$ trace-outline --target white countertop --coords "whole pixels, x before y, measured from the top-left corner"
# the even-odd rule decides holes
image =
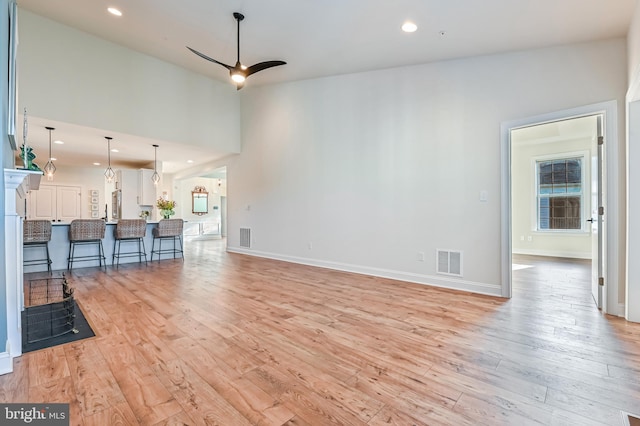
[[[52,226],[69,226],[70,224],[70,222],[52,222]],[[107,224],[105,225],[115,225],[118,223],[115,221],[110,221],[105,223]],[[159,222],[157,221],[147,221],[147,224],[156,224]]]

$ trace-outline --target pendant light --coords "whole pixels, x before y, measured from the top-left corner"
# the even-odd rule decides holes
[[[53,181],[53,176],[56,172],[56,168],[52,160],[52,141],[51,132],[56,129],[52,127],[45,127],[49,132],[49,156],[48,161],[45,166],[43,170],[46,176],[48,181]]]
[[[155,186],[156,185],[157,185],[160,180],[160,176],[157,171],[157,148],[160,146],[156,144],[153,144],[154,150],[154,172],[152,176],[152,180]]]
[[[113,182],[115,177],[115,173],[111,167],[110,162],[110,151],[111,153],[110,144],[112,137],[107,137],[104,138],[107,139],[108,145],[108,166],[104,174],[106,178],[107,183],[111,183]]]

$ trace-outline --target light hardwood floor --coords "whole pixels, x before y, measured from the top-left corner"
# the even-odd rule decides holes
[[[207,425],[480,425],[621,425],[620,411],[640,412],[640,325],[602,314],[595,308],[589,292],[589,271],[584,262],[561,263],[556,259],[516,258],[515,263],[532,266],[515,271],[514,298],[507,300],[227,253],[222,240],[189,242],[184,260],[165,260],[144,265],[74,270],[69,278],[81,306],[96,332],[97,337],[26,354],[15,360],[15,373],[0,377],[0,400],[7,402],[70,402],[72,424],[99,425]]]

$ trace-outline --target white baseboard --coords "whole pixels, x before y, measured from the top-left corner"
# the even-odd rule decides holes
[[[514,249],[512,250],[513,254],[530,255],[540,256],[557,257],[565,258],[586,259],[591,259],[591,255],[583,252],[557,251],[542,250],[530,249]]]
[[[617,307],[617,311],[615,314],[620,317],[625,317],[625,304],[623,303],[619,303]]]
[[[9,349],[9,341],[6,342],[7,348],[7,352],[0,352],[0,375],[11,373],[13,372],[13,359],[10,354]]]
[[[291,256],[277,254],[232,247],[227,247],[228,252],[266,258],[300,264],[366,275],[444,288],[465,291],[482,294],[501,297],[502,292],[500,284],[495,284],[481,283],[448,277],[419,274],[350,264]]]

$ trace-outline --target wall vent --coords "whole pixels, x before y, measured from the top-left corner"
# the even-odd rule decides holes
[[[250,248],[251,246],[251,229],[249,228],[240,228],[240,247],[246,248]]]
[[[463,256],[461,251],[437,249],[436,252],[436,257],[437,273],[441,274],[459,276],[463,276],[463,267],[462,269]]]

